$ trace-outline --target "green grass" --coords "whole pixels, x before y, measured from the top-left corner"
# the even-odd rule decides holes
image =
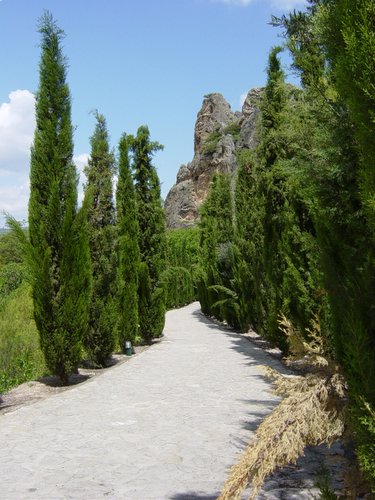
[[[0,393],[4,393],[13,387],[26,381],[35,379],[46,373],[46,369],[43,356],[39,346],[39,337],[33,317],[33,308],[30,285],[23,284],[11,293],[2,303],[0,310]]]

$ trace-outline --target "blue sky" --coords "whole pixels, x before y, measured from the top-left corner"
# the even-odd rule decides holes
[[[303,8],[303,0],[29,0],[0,0],[0,210],[6,210],[19,219],[27,219],[29,151],[33,135],[34,119],[34,105],[33,94],[38,88],[38,69],[40,54],[40,38],[36,28],[38,18],[46,9],[50,11],[66,34],[63,51],[69,61],[68,80],[72,97],[72,120],[76,128],[74,137],[76,164],[81,171],[90,150],[89,139],[94,127],[94,118],[90,111],[97,108],[106,117],[112,146],[116,147],[122,132],[135,133],[140,124],[149,125],[152,139],[164,144],[165,150],[157,154],[154,161],[158,171],[164,197],[173,184],[180,164],[190,161],[193,155],[194,124],[204,95],[213,92],[221,92],[234,110],[239,109],[241,97],[251,88],[264,85],[268,52],[273,45],[282,43],[278,30],[268,25],[272,13],[278,15],[293,8]],[[287,73],[288,58],[283,56]]]

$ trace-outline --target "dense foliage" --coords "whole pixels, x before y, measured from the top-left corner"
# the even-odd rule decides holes
[[[169,309],[183,306],[195,300],[196,298],[196,286],[199,258],[199,233],[197,228],[186,228],[166,231],[166,269],[162,274],[161,279],[165,293],[166,308]]]
[[[31,295],[31,289],[29,284],[25,283],[7,295],[6,299],[0,303],[0,394],[10,389],[14,386],[31,379],[35,379],[45,374],[47,370],[45,364],[43,354],[39,345],[38,334],[33,316],[33,303]]]
[[[40,349],[37,329],[33,317],[33,306],[30,286],[27,282],[30,278],[27,267],[24,261],[22,248],[18,240],[11,231],[0,235],[0,394],[13,387],[27,380],[43,375],[46,371],[43,355]]]
[[[239,167],[236,181],[234,218],[228,202],[226,216],[215,212],[213,202],[217,194],[217,184],[213,183],[211,193],[202,210],[201,233],[204,279],[200,297],[203,311],[229,322],[221,306],[230,303],[242,330],[252,326],[286,351],[288,347],[278,324],[278,317],[283,314],[308,338],[311,323],[319,321],[321,333],[330,353],[341,368],[348,384],[350,425],[356,440],[359,461],[375,486],[375,423],[374,414],[375,392],[374,279],[375,275],[374,240],[374,112],[374,71],[373,2],[325,1],[311,0],[306,13],[295,12],[273,22],[284,28],[286,43],[293,57],[293,66],[301,75],[302,90],[285,84],[276,49],[270,52],[267,84],[263,93],[258,129],[258,145],[255,151],[241,150],[238,159]],[[233,276],[225,282],[225,274],[218,266],[219,242],[217,229],[219,220],[234,221],[235,230],[231,242],[233,250]],[[227,294],[227,299],[216,302],[212,292]]]
[[[200,260],[201,266],[200,275],[198,279],[198,294],[203,313],[218,317],[221,320],[225,320],[232,326],[238,326],[238,308],[230,289],[233,285],[233,264],[234,258],[233,245],[233,223],[232,218],[233,214],[231,189],[229,176],[222,174],[215,174],[209,195],[201,208],[200,235],[201,256]]]
[[[375,487],[375,249],[375,138],[375,80],[374,1],[310,0],[308,10],[273,19],[275,25],[281,26],[303,88],[296,88],[285,83],[276,46],[270,53],[257,130],[257,148],[239,151],[237,176],[216,175],[201,211],[199,228],[165,232],[159,180],[151,158],[162,145],[151,141],[148,128],[142,125],[135,136],[122,135],[119,145],[119,171],[115,210],[112,190],[115,161],[109,147],[105,118],[98,114],[87,173],[86,195],[83,209],[77,210],[77,177],[74,164],[69,90],[66,81],[66,63],[61,50],[62,33],[48,13],[41,18],[42,51],[34,143],[31,156],[29,219],[29,240],[20,227],[10,220],[18,239],[11,233],[0,238],[0,391],[43,371],[46,367],[66,383],[82,358],[82,341],[93,362],[103,365],[115,347],[117,331],[121,348],[126,340],[150,342],[162,332],[166,307],[178,307],[199,297],[203,312],[245,332],[251,326],[286,352],[289,348],[278,318],[282,315],[307,339],[312,336],[311,325],[316,323],[328,352],[347,379],[351,428],[355,437],[359,462]],[[213,152],[221,135],[215,130],[203,145],[202,153]],[[240,131],[232,124],[224,130],[235,138]],[[45,366],[34,337],[38,329]],[[32,280],[32,303],[26,279]]]
[[[129,159],[129,138],[124,134],[121,139],[119,145],[119,167],[117,189],[116,194],[117,216],[118,240],[118,265],[117,276],[118,330],[120,347],[124,349],[125,341],[129,341],[136,342],[139,330],[138,301],[138,274],[140,259],[138,240],[138,225],[134,186]]]
[[[116,347],[123,349],[126,340],[151,342],[153,337],[161,335],[164,324],[166,291],[179,290],[178,305],[169,294],[169,308],[194,300],[193,281],[190,272],[194,258],[187,257],[193,247],[186,240],[168,264],[170,271],[166,270],[166,240],[159,179],[151,161],[154,153],[163,147],[150,141],[148,127],[140,127],[135,137],[123,135],[119,144],[119,167],[115,207],[113,196],[114,175],[116,170],[115,157],[109,146],[109,138],[105,117],[95,112],[96,126],[91,139],[91,154],[85,172],[87,178],[83,208],[77,211],[77,175],[73,160],[73,146],[70,93],[66,81],[66,62],[61,49],[62,32],[48,12],[40,19],[41,47],[40,80],[36,109],[36,128],[31,157],[29,217],[29,234],[9,215],[8,224],[13,231],[0,235],[0,343],[2,355],[0,361],[1,391],[27,379],[48,371],[59,376],[64,384],[68,383],[70,374],[76,371],[84,355],[92,364],[104,366]],[[19,301],[19,315],[14,314],[14,306]],[[32,305],[30,301],[30,287],[26,282],[32,283]],[[41,362],[42,351],[46,362]]]
[[[160,192],[160,184],[156,170],[152,163],[153,154],[164,147],[158,143],[150,141],[150,135],[147,126],[140,126],[136,136],[130,139],[130,149],[132,153],[132,167],[134,171],[134,179],[137,219],[139,228],[138,239],[141,263],[146,264],[141,266],[139,277],[139,300],[143,310],[139,313],[140,333],[145,342],[151,342],[152,338],[160,336],[164,327],[165,315],[165,303],[164,292],[160,278],[165,266],[165,224]]]
[[[116,346],[116,314],[115,291],[116,269],[115,234],[115,211],[112,184],[115,165],[114,154],[110,151],[108,133],[105,117],[96,112],[95,116],[96,122],[95,130],[91,138],[91,152],[85,172],[87,180],[85,187],[88,227],[89,243],[92,271],[92,291],[89,320],[84,340],[84,344],[87,354],[94,365],[104,366]]]
[[[66,62],[61,49],[62,31],[57,27],[50,14],[46,13],[40,20],[40,31],[42,38],[42,53],[40,65],[40,79],[36,107],[36,126],[31,156],[29,218],[29,230],[31,249],[31,256],[30,260],[33,283],[34,316],[39,333],[41,345],[49,370],[60,377],[63,383],[67,383],[70,374],[76,370],[81,357],[81,343],[87,327],[89,304],[91,292],[91,272],[84,211],[77,212],[77,175],[73,160],[73,152],[70,93],[66,81]]]

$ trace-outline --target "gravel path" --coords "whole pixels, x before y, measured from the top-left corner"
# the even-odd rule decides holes
[[[216,498],[231,466],[263,416],[273,408],[277,400],[269,391],[269,384],[263,376],[260,366],[267,364],[284,371],[281,364],[240,335],[211,323],[201,315],[198,304],[194,303],[182,309],[168,312],[164,340],[125,363],[114,367],[104,374],[70,390],[4,415],[0,415],[0,496],[1,500],[64,499],[90,500],[108,498],[132,500],[195,499],[207,500]]]

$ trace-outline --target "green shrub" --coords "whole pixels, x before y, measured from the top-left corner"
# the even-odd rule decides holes
[[[22,263],[23,259],[23,255],[21,246],[16,236],[13,232],[10,231],[0,235],[0,266],[12,263]]]
[[[224,134],[228,134],[232,135],[234,141],[237,141],[240,137],[241,126],[240,125],[238,122],[232,122],[224,128]]]
[[[43,356],[39,344],[38,334],[33,317],[33,308],[30,285],[24,284],[12,292],[5,302],[0,312],[0,394],[19,384],[32,379],[38,378],[46,372]]]
[[[218,130],[217,130],[210,133],[201,146],[200,152],[204,155],[207,154],[213,154],[216,150],[217,145],[222,136],[222,132]]]
[[[16,289],[27,279],[28,275],[27,269],[24,264],[18,263],[8,263],[0,268],[0,300],[7,297],[12,291]]]
[[[186,305],[195,300],[195,293],[192,272],[186,268],[182,267],[170,267],[162,274],[161,281],[165,292],[166,308],[169,309],[177,308]]]

